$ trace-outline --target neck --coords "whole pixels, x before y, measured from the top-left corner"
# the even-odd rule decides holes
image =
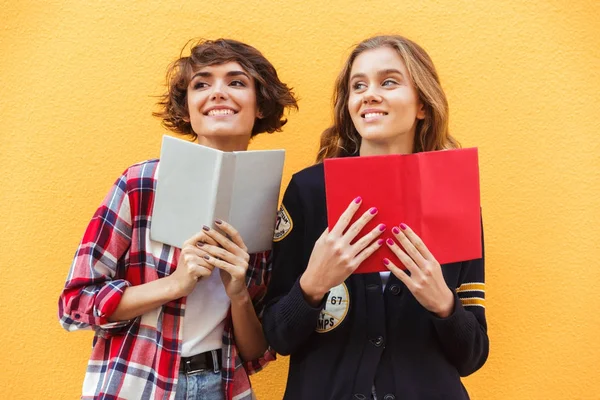
[[[373,141],[362,139],[359,154],[361,156],[370,156],[392,154],[412,154],[414,147],[414,137],[409,140],[399,140],[397,139],[393,141]]]
[[[250,136],[243,135],[243,136],[215,137],[210,137],[198,135],[198,139],[197,142],[202,145],[226,152],[237,151],[246,151],[248,147]]]

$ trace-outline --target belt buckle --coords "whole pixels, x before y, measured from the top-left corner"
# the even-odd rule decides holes
[[[192,374],[198,372],[203,372],[209,370],[206,368],[201,368],[193,370],[191,368],[191,360],[187,360],[186,363],[186,373],[188,374]]]

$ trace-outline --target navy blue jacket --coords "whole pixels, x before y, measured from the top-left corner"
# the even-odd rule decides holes
[[[455,295],[455,308],[448,318],[439,318],[421,306],[402,282],[392,274],[383,292],[381,279],[378,273],[352,275],[341,285],[331,290],[318,307],[313,307],[306,302],[299,285],[299,278],[306,268],[314,244],[327,226],[323,164],[317,164],[294,175],[286,191],[278,218],[273,251],[273,271],[266,298],[267,304],[263,317],[264,332],[269,343],[279,354],[291,355],[288,380],[284,400],[306,400],[371,399],[374,385],[378,400],[469,399],[468,395],[459,378],[477,371],[486,361],[489,349],[484,306],[484,259],[442,265],[445,280]]]

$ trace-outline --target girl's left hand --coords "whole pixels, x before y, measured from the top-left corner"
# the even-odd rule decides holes
[[[221,277],[228,297],[232,300],[245,298],[248,294],[246,284],[246,272],[248,268],[250,258],[245,245],[238,231],[229,224],[220,220],[216,220],[215,223],[228,237],[218,231],[207,226],[203,226],[203,233],[219,245],[217,246],[209,244],[209,239],[199,247],[205,253],[204,258],[207,262],[220,270]]]
[[[421,239],[406,225],[402,223],[399,230],[396,226],[391,231],[405,250],[405,251],[392,239],[388,238],[386,243],[410,273],[410,275],[386,258],[383,263],[399,280],[403,282],[421,305],[428,310],[444,318],[450,315],[454,306],[454,295],[447,285],[443,276],[440,264],[429,251]]]

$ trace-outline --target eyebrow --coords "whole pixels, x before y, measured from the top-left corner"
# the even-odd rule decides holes
[[[228,71],[226,74],[227,77],[244,76],[249,79],[250,79],[249,75],[245,72],[240,70],[236,70],[232,71]],[[208,78],[212,77],[214,75],[210,72],[205,71],[201,71],[194,74],[191,79],[192,80],[198,76]]]
[[[404,78],[404,75],[400,70],[391,68],[393,69],[387,69],[381,70],[377,72],[377,75],[382,76],[380,75],[398,74]],[[366,74],[362,73],[358,73],[351,76],[350,80],[357,78],[362,78],[366,77]]]

